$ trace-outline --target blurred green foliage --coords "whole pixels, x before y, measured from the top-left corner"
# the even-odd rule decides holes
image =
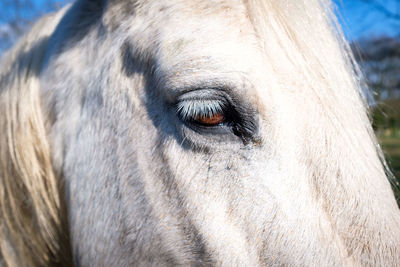
[[[374,128],[378,133],[378,135],[391,136],[400,138],[400,99],[395,99],[391,98],[393,99],[388,99],[384,101],[380,101],[375,107],[372,114],[373,124]]]
[[[400,181],[400,99],[388,99],[384,101],[382,101],[377,105],[376,105],[373,111],[372,116],[374,129],[377,135],[379,140],[389,167],[393,173],[396,178],[393,187],[397,200],[400,207],[400,189],[399,185]]]
[[[389,166],[393,173],[396,178],[392,185],[397,201],[400,207],[400,185],[399,187],[400,179],[400,138],[398,137],[380,137],[380,142],[385,155],[385,157]]]

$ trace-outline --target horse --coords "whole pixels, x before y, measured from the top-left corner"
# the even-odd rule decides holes
[[[390,186],[390,176],[369,120],[367,103],[360,79],[360,73],[336,20],[332,2],[325,0],[175,0],[77,0],[73,4],[40,19],[24,37],[0,61],[0,259],[3,266],[396,266],[400,263],[400,212]]]

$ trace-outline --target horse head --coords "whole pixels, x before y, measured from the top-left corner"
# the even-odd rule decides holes
[[[329,2],[316,0],[301,1],[271,0],[187,1],[79,0],[73,4],[38,22],[19,44],[4,57],[0,71],[0,123],[3,134],[0,138],[0,206],[2,210],[0,230],[2,260],[9,266],[53,265],[100,266],[158,266],[169,265],[232,266],[287,265],[324,266],[395,265],[400,263],[400,213],[391,190],[382,158],[369,121],[356,66],[336,22]]]

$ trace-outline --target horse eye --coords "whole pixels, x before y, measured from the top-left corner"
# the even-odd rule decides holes
[[[216,126],[225,121],[225,117],[222,112],[213,114],[206,116],[198,115],[193,121],[197,123],[206,126]]]
[[[177,113],[180,118],[185,122],[196,125],[201,126],[209,127],[218,126],[222,124],[227,122],[226,111],[228,107],[224,100],[218,99],[204,99],[206,100],[198,99],[187,99],[179,102],[176,107]]]

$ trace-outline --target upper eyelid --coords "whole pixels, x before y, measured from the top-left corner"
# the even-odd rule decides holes
[[[183,76],[180,80],[176,78],[172,81],[167,78],[163,85],[163,90],[166,94],[170,104],[174,103],[181,98],[187,95],[192,95],[196,98],[199,93],[203,92],[207,92],[213,95],[229,95],[234,92],[238,90],[237,85],[239,83],[232,82],[232,77],[228,77],[230,79],[212,78],[210,78],[208,74],[206,79],[200,79],[196,81],[191,81],[193,80]],[[184,80],[190,80],[190,83],[185,83]]]

